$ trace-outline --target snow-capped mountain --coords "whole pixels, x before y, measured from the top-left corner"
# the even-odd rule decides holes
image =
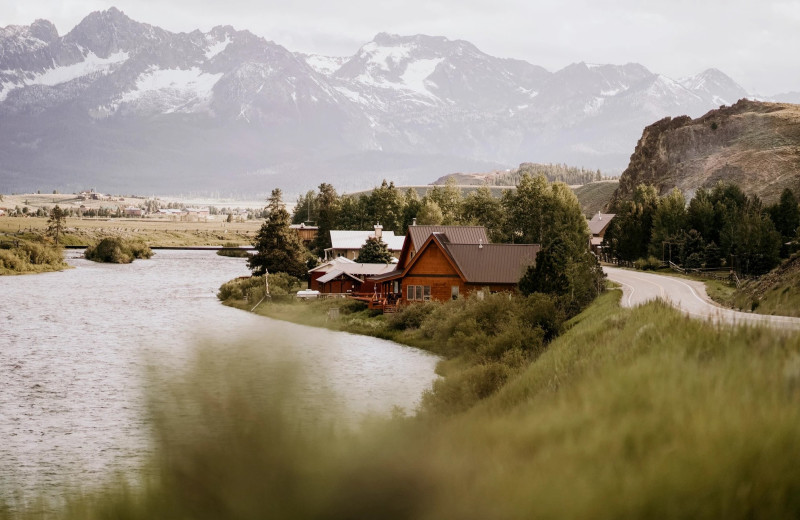
[[[345,190],[369,186],[386,176],[400,182],[425,182],[451,171],[486,170],[528,161],[565,163],[608,170],[622,170],[644,126],[667,115],[697,115],[747,95],[735,82],[714,68],[678,82],[654,73],[639,64],[609,65],[574,64],[554,73],[527,62],[488,56],[470,43],[438,37],[379,34],[349,58],[299,54],[245,31],[219,26],[208,32],[173,33],[131,19],[115,8],[91,14],[63,37],[50,22],[39,20],[27,27],[9,26],[0,30],[0,192],[39,189],[73,190],[97,185],[107,191],[132,192],[218,191],[263,193],[278,185],[293,192],[328,180]]]

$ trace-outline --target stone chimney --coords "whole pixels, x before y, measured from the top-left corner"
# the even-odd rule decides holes
[[[382,229],[383,229],[379,222],[374,227],[374,235],[377,239],[381,240],[382,238]]]
[[[416,226],[416,222],[417,220],[415,216],[412,220],[412,224],[410,225],[415,226]]]

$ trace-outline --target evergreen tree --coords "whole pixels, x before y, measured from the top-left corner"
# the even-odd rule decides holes
[[[800,210],[797,199],[791,190],[787,188],[782,192],[779,203],[770,207],[768,211],[776,229],[786,241],[794,239],[797,235],[797,230],[800,225]]]
[[[356,262],[361,263],[382,263],[387,264],[391,262],[394,256],[389,252],[387,244],[377,237],[369,237],[365,243],[359,251],[358,257],[356,258]]]
[[[313,222],[317,221],[316,204],[315,205],[316,195],[314,190],[310,190],[304,195],[300,195],[294,208],[292,216],[292,224],[299,224],[310,221]]]
[[[311,247],[313,253],[322,258],[326,249],[331,247],[330,230],[337,229],[340,210],[340,199],[333,186],[327,183],[322,183],[319,187],[319,192],[314,201],[314,205],[316,209],[318,231]]]
[[[272,192],[268,202],[266,220],[258,232],[254,246],[256,247],[257,253],[249,258],[248,265],[255,275],[264,275],[267,270],[271,274],[281,272],[300,278],[305,277],[307,272],[304,260],[305,252],[298,235],[290,229],[290,216],[283,203],[281,190],[276,188]]]
[[[57,204],[50,212],[49,218],[47,222],[48,225],[47,230],[47,234],[53,237],[56,245],[59,245],[59,237],[66,223],[66,214]]]

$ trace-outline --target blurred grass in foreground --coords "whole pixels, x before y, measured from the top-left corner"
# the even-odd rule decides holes
[[[158,454],[153,478],[139,488],[124,488],[91,496],[74,496],[59,517],[73,519],[302,518],[466,518],[798,518],[800,506],[800,336],[765,330],[721,328],[692,320],[657,302],[632,310],[619,309],[617,291],[606,294],[570,323],[571,328],[496,394],[463,413],[440,415],[426,413],[414,418],[372,419],[353,431],[336,422],[337,413],[322,402],[299,405],[302,376],[296,369],[265,362],[258,351],[244,348],[236,359],[220,359],[209,346],[198,350],[197,361],[183,376],[154,386],[151,401]],[[21,512],[19,518],[39,518],[36,513]]]

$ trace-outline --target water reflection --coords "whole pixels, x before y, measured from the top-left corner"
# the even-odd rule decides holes
[[[386,341],[283,323],[219,305],[214,292],[225,280],[248,274],[244,261],[201,251],[160,251],[153,259],[122,266],[87,262],[74,250],[67,261],[76,268],[65,272],[19,277],[0,277],[0,444],[0,498],[8,499],[13,489],[29,493],[64,483],[93,486],[115,471],[126,473],[140,466],[150,450],[143,387],[148,360],[156,360],[160,366],[184,367],[191,357],[193,345],[201,341],[213,344],[220,356],[235,355],[235,346],[244,340],[267,349],[289,349],[300,363],[310,382],[306,391],[310,399],[319,393],[336,392],[341,406],[356,410],[384,412],[396,405],[413,410],[423,390],[431,384],[436,357]]]

